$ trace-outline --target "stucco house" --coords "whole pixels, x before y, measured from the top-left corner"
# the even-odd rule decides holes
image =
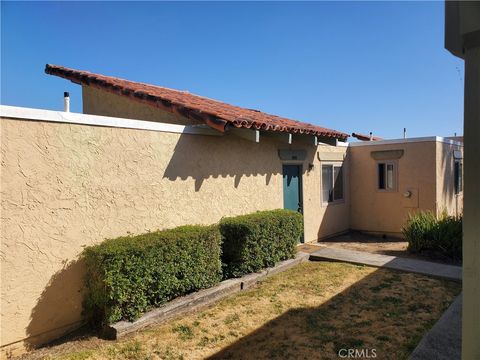
[[[350,171],[350,199],[351,205],[350,220],[350,228],[361,231],[393,235],[398,235],[409,213],[421,210],[428,210],[439,215],[445,211],[450,215],[461,216],[463,209],[463,144],[449,139],[438,137],[422,137],[418,138],[349,143]]]
[[[284,207],[304,214],[304,242],[315,242],[351,230],[398,235],[409,213],[420,210],[462,214],[462,171],[463,143],[438,137],[386,140],[370,137],[363,142],[347,143],[347,133],[231,105],[185,92],[47,64],[45,71],[83,86],[83,114],[6,106],[1,106],[1,171],[2,238],[1,339],[2,353],[15,352],[44,343],[78,327],[81,323],[83,268],[78,258],[84,246],[100,242],[106,238],[187,224],[212,224],[226,216]]]

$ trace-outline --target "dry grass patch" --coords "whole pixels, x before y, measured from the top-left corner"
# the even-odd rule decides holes
[[[254,289],[229,297],[206,309],[140,332],[118,342],[109,342],[90,337],[39,350],[29,355],[28,358],[66,359],[199,359],[207,358],[222,359],[229,358],[240,359],[286,359],[337,359],[338,350],[342,348],[375,348],[379,359],[397,359],[406,358],[424,334],[442,314],[460,291],[460,284],[420,275],[341,263],[307,262],[267,279]]]

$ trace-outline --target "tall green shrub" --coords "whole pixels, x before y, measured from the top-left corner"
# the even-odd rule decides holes
[[[219,226],[223,238],[222,251],[222,258],[225,278],[242,276],[244,274],[255,272],[267,267],[274,266],[277,262],[294,257],[296,253],[296,246],[303,232],[303,216],[297,212],[287,210],[260,211],[252,214],[222,219]]]
[[[146,311],[181,295],[212,286],[221,280],[221,237],[216,226],[184,226],[173,229],[149,233],[131,237],[123,237],[107,240],[99,245],[88,247],[83,252],[87,268],[86,285],[88,289],[84,304],[85,313],[88,319],[95,323],[111,323],[121,320],[134,320]]]
[[[432,212],[426,211],[428,212],[421,212],[409,215],[408,217],[406,226],[402,229],[404,237],[408,242],[408,250],[411,252],[418,252],[424,250],[433,248],[433,231],[437,220],[435,216]]]
[[[403,229],[403,234],[408,243],[408,250],[411,252],[417,252],[428,251],[435,252],[449,258],[456,260],[461,259],[462,255],[462,217],[456,217],[450,216],[445,212],[441,214],[438,218],[431,212],[419,212],[409,216],[406,225]]]
[[[462,258],[462,241],[463,237],[462,226],[463,219],[450,216],[442,216],[437,222],[433,236],[434,240],[433,239],[434,248],[444,255],[452,259],[457,260]]]

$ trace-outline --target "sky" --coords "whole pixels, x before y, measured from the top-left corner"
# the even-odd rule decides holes
[[[236,105],[348,132],[370,133],[387,138],[401,138],[405,126],[409,137],[438,135],[445,136],[463,133],[463,62],[444,49],[444,2],[211,2],[143,2],[7,2],[1,1],[1,104],[57,110],[63,109],[63,91],[70,91],[72,112],[82,112],[80,85],[43,73],[45,64],[49,63],[187,91]]]

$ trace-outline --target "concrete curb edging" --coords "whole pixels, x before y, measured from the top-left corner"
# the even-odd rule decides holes
[[[275,267],[266,269],[258,273],[248,274],[240,278],[230,279],[221,282],[216,286],[206,289],[181,297],[175,299],[169,302],[164,306],[155,309],[148,312],[134,322],[121,321],[104,327],[101,332],[101,337],[108,339],[115,340],[120,338],[128,334],[152,325],[159,324],[182,314],[193,311],[211,304],[227,296],[234,294],[251,287],[261,280],[267,277],[284,271],[300,263],[308,260],[310,254],[299,252],[295,258],[284,261],[280,263]]]
[[[462,331],[462,293],[454,301],[432,328],[422,339],[410,356],[408,360],[427,360],[431,359],[442,360],[450,360],[461,359]]]

